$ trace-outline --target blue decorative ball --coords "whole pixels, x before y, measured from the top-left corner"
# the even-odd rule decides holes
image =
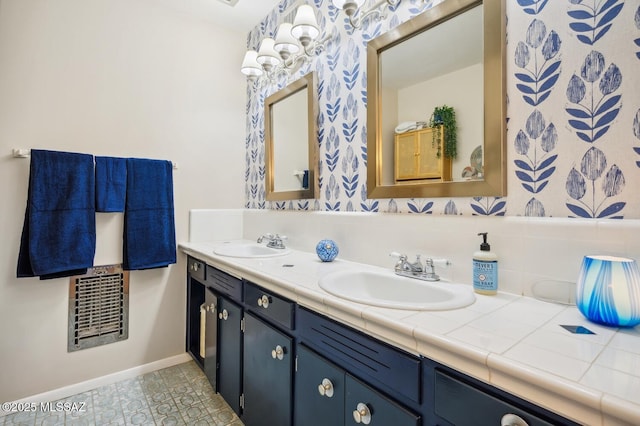
[[[316,252],[319,258],[324,262],[330,262],[334,260],[338,254],[339,250],[337,244],[332,240],[327,239],[323,239],[317,244],[316,248]]]

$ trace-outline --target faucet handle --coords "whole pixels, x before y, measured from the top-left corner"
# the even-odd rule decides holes
[[[428,266],[434,266],[447,267],[451,265],[453,265],[452,264],[451,260],[444,258],[440,258],[428,256],[424,256],[426,257],[425,262]]]
[[[425,261],[425,265],[424,269],[425,273],[425,279],[428,281],[439,281],[440,277],[435,271],[435,265],[447,267],[447,266],[451,265],[451,261],[447,259],[441,258],[436,258],[428,257]]]
[[[427,258],[425,261],[425,271],[430,271],[427,273],[434,274],[435,274],[435,267],[434,262],[432,258]]]
[[[400,252],[393,252],[389,253],[389,256],[392,257],[398,258],[398,259],[394,267],[394,269],[397,273],[404,270],[408,265],[407,260],[407,256],[404,254],[398,253]]]
[[[389,256],[394,257],[396,257],[400,259],[401,260],[406,260],[407,258],[407,256],[398,252],[392,251],[394,252],[389,253]]]
[[[264,239],[271,240],[275,237],[274,236],[272,233],[267,233],[263,235],[262,235],[257,239],[257,243],[262,243]]]

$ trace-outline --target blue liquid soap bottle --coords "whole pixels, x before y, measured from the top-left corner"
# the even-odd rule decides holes
[[[496,254],[490,251],[490,246],[487,242],[487,232],[477,234],[483,236],[483,242],[480,246],[480,250],[473,253],[473,286],[476,293],[488,295],[493,295],[497,294],[498,286],[498,259]]]

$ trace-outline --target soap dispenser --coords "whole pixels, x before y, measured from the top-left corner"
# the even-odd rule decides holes
[[[498,259],[496,254],[490,251],[490,246],[487,241],[487,232],[477,233],[484,238],[479,251],[474,252],[473,257],[473,286],[476,293],[488,295],[496,295],[498,287]]]

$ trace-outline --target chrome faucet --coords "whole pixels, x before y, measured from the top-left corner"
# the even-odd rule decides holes
[[[271,248],[278,249],[285,249],[284,241],[288,237],[275,234],[268,233],[262,236],[257,239],[257,243],[261,243],[265,240],[267,240],[266,246]]]
[[[428,281],[439,281],[440,277],[435,272],[435,267],[433,258],[428,258],[424,261],[424,267],[420,255],[416,255],[416,258],[414,262],[409,262],[407,256],[393,251],[389,256],[394,256],[399,258],[394,268],[394,272],[398,275]],[[451,261],[443,260],[445,265],[449,265]]]
[[[419,274],[423,272],[423,269],[420,258],[420,255],[416,255],[416,260],[413,262],[409,262],[407,255],[401,254],[398,261],[395,266],[395,272],[400,275],[407,275],[407,276]]]

